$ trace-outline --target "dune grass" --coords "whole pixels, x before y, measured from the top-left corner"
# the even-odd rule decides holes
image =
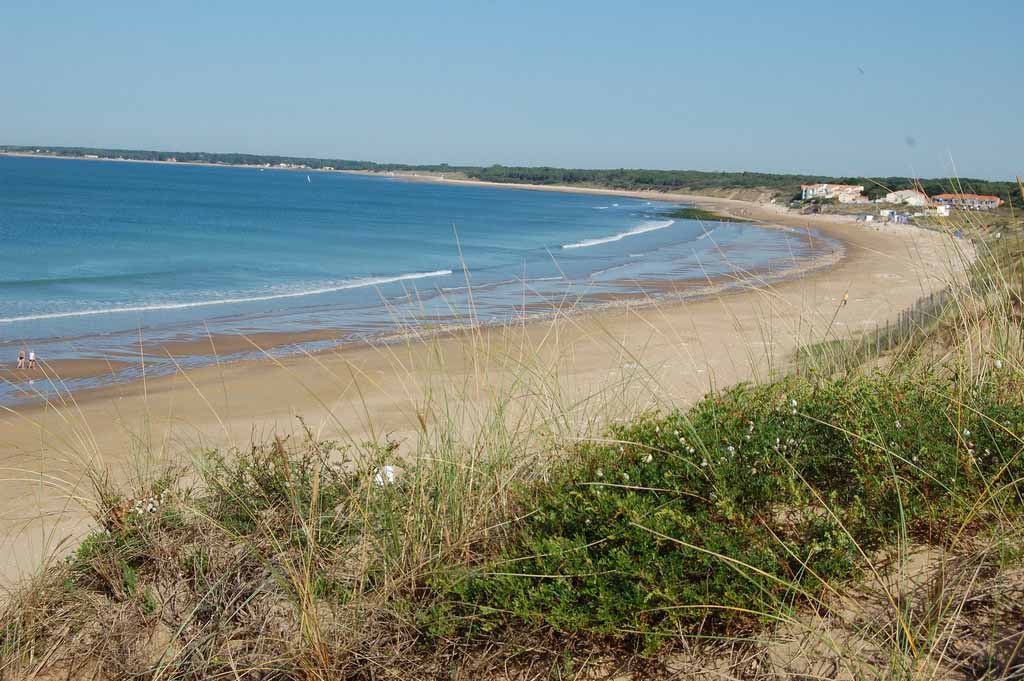
[[[845,339],[826,338],[804,370],[784,378],[712,391],[690,408],[646,412],[629,385],[646,379],[642,369],[583,399],[563,393],[555,362],[515,356],[510,381],[497,387],[477,373],[474,385],[397,386],[417,401],[418,435],[411,439],[345,436],[329,442],[303,423],[295,432],[227,450],[199,449],[187,461],[155,457],[124,481],[92,468],[94,528],[65,559],[54,560],[6,599],[0,612],[0,674],[13,678],[291,679],[470,678],[1019,678],[1023,655],[1024,361],[1021,338],[1019,258],[1009,237],[988,243],[967,284],[953,287],[932,321],[852,359]],[[483,336],[467,335],[472,353],[485,352]],[[482,389],[490,397],[482,402],[463,399]]]

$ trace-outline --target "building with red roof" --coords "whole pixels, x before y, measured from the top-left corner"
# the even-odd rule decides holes
[[[983,195],[963,193],[945,193],[931,197],[934,202],[941,205],[949,205],[956,208],[971,210],[989,210],[997,208],[1004,203],[999,197],[990,195]]]

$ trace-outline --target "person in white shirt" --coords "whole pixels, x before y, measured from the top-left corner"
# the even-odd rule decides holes
[[[34,351],[29,351],[29,363],[28,368],[33,371],[36,367],[36,356]]]

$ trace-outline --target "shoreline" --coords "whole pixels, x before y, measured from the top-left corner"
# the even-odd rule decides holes
[[[800,227],[788,214],[771,221],[753,220],[745,214],[750,202],[672,193],[526,184],[509,184],[449,178],[421,173],[336,170],[319,172],[336,172],[401,181],[621,197],[656,201],[678,207],[699,205],[727,221],[732,219],[757,228],[804,232],[810,253],[805,257],[792,259],[779,269],[768,266],[711,276],[620,283],[636,291],[625,293],[581,293],[577,301],[585,304],[557,309],[543,300],[532,302],[524,310],[514,306],[505,321],[485,322],[452,318],[416,325],[415,330],[386,330],[356,339],[348,329],[331,326],[238,334],[230,332],[217,334],[215,339],[195,334],[191,339],[144,343],[130,353],[120,349],[106,357],[94,352],[89,361],[76,357],[46,357],[45,370],[34,374],[0,369],[0,379],[12,389],[13,399],[6,406],[24,411],[43,405],[58,392],[73,392],[78,403],[102,398],[113,388],[121,388],[147,378],[156,378],[213,365],[266,361],[259,354],[286,346],[291,349],[290,356],[322,353],[365,344],[401,342],[414,337],[421,339],[458,334],[510,323],[523,324],[541,323],[547,318],[597,314],[621,307],[639,308],[661,304],[680,304],[713,295],[722,295],[805,276],[834,264],[847,255],[842,235],[817,228]],[[184,162],[122,159],[46,156],[37,154],[4,152],[11,156],[178,165]],[[828,253],[813,243],[823,236],[839,246]],[[222,164],[187,162],[183,164],[215,167]],[[0,342],[12,351],[20,341]],[[32,343],[45,345],[51,338],[35,338]],[[27,379],[33,379],[45,388],[41,391]],[[251,164],[230,167],[262,168]],[[178,366],[178,359],[185,359],[185,366]]]
[[[170,461],[194,448],[231,447],[279,434],[297,433],[299,416],[317,437],[355,443],[385,439],[408,444],[422,435],[423,407],[446,386],[465,386],[458,398],[464,418],[486,409],[502,386],[515,386],[525,372],[552,373],[560,389],[585,401],[588,395],[643,373],[642,386],[613,389],[615,396],[636,395],[638,409],[686,405],[712,388],[776,374],[799,344],[819,339],[833,317],[835,335],[856,334],[892,318],[928,292],[946,284],[951,249],[967,246],[939,234],[912,227],[882,230],[810,216],[783,215],[772,206],[702,196],[662,194],[674,203],[708,204],[718,212],[790,229],[812,229],[842,242],[845,252],[836,262],[767,285],[743,286],[683,300],[662,299],[646,306],[628,302],[570,315],[558,312],[541,319],[500,327],[470,327],[425,339],[418,334],[387,344],[352,343],[313,354],[218,363],[155,378],[111,385],[74,399],[0,412],[0,444],[6,473],[0,481],[0,540],[8,550],[0,563],[0,582],[23,573],[63,537],[80,533],[88,521],[84,510],[69,503],[69,495],[88,497],[84,470],[98,461],[119,480],[133,476],[141,450]],[[553,189],[506,185],[487,185],[519,189]],[[838,307],[847,292],[850,304]]]
[[[99,399],[115,387],[130,386],[146,377],[161,378],[180,371],[189,371],[222,364],[238,364],[267,361],[271,351],[286,349],[286,353],[273,353],[278,360],[334,352],[354,347],[390,344],[470,334],[511,325],[543,323],[553,318],[584,317],[623,308],[638,310],[654,306],[684,304],[712,296],[731,295],[807,276],[839,263],[847,255],[843,241],[834,237],[824,237],[815,230],[806,232],[808,241],[822,240],[826,246],[809,245],[810,255],[779,268],[761,267],[726,275],[669,279],[619,282],[620,286],[636,288],[632,293],[584,293],[557,306],[541,300],[512,308],[513,315],[504,320],[485,321],[450,318],[410,324],[409,328],[383,331],[367,337],[355,337],[349,330],[338,327],[301,328],[293,330],[246,333],[222,333],[164,342],[144,341],[133,357],[124,353],[108,358],[60,358],[40,361],[40,370],[34,373],[0,367],[0,380],[14,387],[21,400],[6,406],[24,412],[46,406],[47,396],[26,381],[30,380],[50,386],[52,392],[74,393],[74,400],[80,404]],[[97,380],[97,385],[65,385],[65,381]],[[0,346],[14,348],[16,342],[3,342]],[[182,359],[195,360],[183,366],[177,363]],[[839,248],[829,250],[825,238]],[[776,229],[792,229],[784,226],[771,226]]]

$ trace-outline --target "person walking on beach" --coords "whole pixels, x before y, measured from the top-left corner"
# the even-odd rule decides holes
[[[26,358],[24,349],[19,351],[17,366],[17,369],[21,370],[25,368],[25,362]]]
[[[36,370],[36,356],[34,351],[30,351],[28,356],[29,361],[28,370]]]

